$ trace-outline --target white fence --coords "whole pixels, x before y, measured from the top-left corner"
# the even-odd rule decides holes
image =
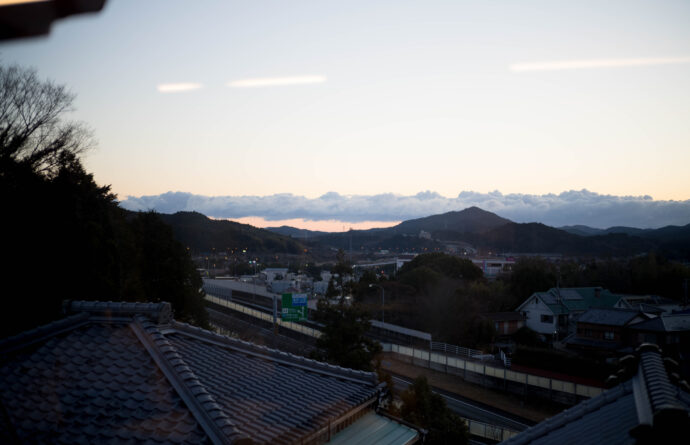
[[[446,369],[455,368],[456,372],[472,372],[478,374],[537,387],[549,390],[562,392],[590,398],[598,395],[602,392],[601,388],[545,377],[514,371],[508,369],[495,367],[484,363],[462,359],[462,358],[401,345],[382,343],[384,351],[397,353],[417,360],[416,365],[432,368],[432,364],[443,365]]]
[[[483,352],[481,351],[454,345],[440,342],[432,342],[431,347],[432,351],[438,351],[442,352],[446,354],[452,354],[469,358],[473,357],[478,358],[483,357]]]
[[[461,417],[464,420],[468,427],[469,433],[474,436],[500,442],[504,441],[520,433],[520,432],[474,420]]]

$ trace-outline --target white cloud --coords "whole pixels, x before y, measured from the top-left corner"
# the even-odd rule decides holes
[[[304,76],[281,77],[251,78],[232,81],[228,82],[227,86],[235,88],[247,88],[260,87],[277,86],[294,85],[307,84],[322,83],[326,81],[326,77],[319,75],[302,75]]]
[[[690,57],[667,57],[665,58],[634,58],[612,59],[569,60],[519,63],[510,65],[510,70],[514,72],[537,71],[569,70],[576,69],[609,68],[644,66],[690,63]]]
[[[177,211],[197,211],[211,217],[222,218],[261,217],[267,220],[282,220],[299,218],[312,221],[335,220],[346,222],[377,221],[399,221],[464,209],[471,206],[476,206],[517,222],[540,222],[554,226],[582,224],[600,228],[623,225],[644,228],[655,228],[667,225],[684,225],[690,223],[690,201],[657,201],[648,196],[623,196],[603,195],[585,190],[542,195],[514,194],[505,195],[497,191],[486,193],[466,191],[451,199],[429,191],[410,196],[404,196],[390,193],[374,195],[359,195],[345,196],[332,192],[317,198],[308,198],[291,194],[278,194],[266,196],[219,196],[211,197],[180,192],[170,192],[160,195],[136,197],[130,196],[120,203],[125,208],[132,210],[154,210],[164,213],[173,213]]]
[[[202,88],[203,85],[199,83],[167,83],[165,84],[161,84],[157,85],[157,90],[162,93],[171,93],[189,91],[198,89]]]

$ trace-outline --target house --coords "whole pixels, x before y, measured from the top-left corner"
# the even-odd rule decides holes
[[[498,336],[508,336],[513,334],[525,325],[526,316],[519,312],[515,312],[509,311],[507,312],[498,312],[482,314],[482,317],[492,322]]]
[[[683,305],[674,300],[654,295],[623,295],[619,301],[613,307],[634,309],[638,309],[648,313],[656,314],[677,312],[683,310]]]
[[[68,317],[0,342],[0,443],[211,443],[216,444],[293,443],[308,444],[343,443],[343,437],[365,437],[369,443],[409,444],[419,439],[418,431],[377,413],[377,407],[386,385],[379,384],[375,374],[338,367],[231,338],[175,321],[169,303],[113,303],[74,301],[64,303]]]
[[[638,310],[613,308],[590,308],[578,317],[576,328],[576,332],[567,337],[563,342],[570,348],[593,351],[614,351],[628,346],[630,342],[627,327],[649,319],[649,315]]]
[[[635,356],[628,356],[621,362],[626,365],[610,382],[620,382],[612,388],[532,427],[504,442],[505,445],[588,444],[606,444],[611,445],[626,444],[667,444],[686,443],[690,429],[690,386],[684,381],[678,381],[675,362],[662,358],[659,347],[647,344],[638,348]]]
[[[545,292],[536,292],[524,301],[516,310],[526,316],[526,326],[539,333],[548,336],[563,336],[569,333],[573,333],[575,329],[575,322],[580,315],[590,308],[597,307],[612,307],[620,300],[621,296],[600,287],[581,287],[577,288],[552,288]]]
[[[630,326],[630,331],[635,335],[634,340],[640,342],[653,342],[663,347],[669,347],[680,343],[690,344],[690,314],[686,313],[679,313],[677,314],[664,314],[656,318]]]
[[[470,261],[475,265],[481,269],[485,277],[491,279],[503,274],[507,274],[511,273],[515,263],[514,259],[508,259],[492,258],[486,259],[478,258],[474,258]]]
[[[681,366],[681,375],[690,377],[690,313],[678,313],[674,314],[663,314],[656,318],[645,321],[629,326],[630,338],[633,343],[653,342],[659,345],[664,351],[668,355],[679,361]]]

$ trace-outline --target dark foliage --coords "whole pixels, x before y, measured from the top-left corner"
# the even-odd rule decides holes
[[[536,347],[542,345],[543,343],[540,338],[538,333],[526,326],[523,326],[514,333],[512,337],[513,340],[517,345],[531,347]]]
[[[519,304],[535,292],[547,290],[557,285],[557,273],[556,266],[552,263],[545,259],[539,258],[521,258],[515,264],[509,279],[511,292],[516,298],[517,304]]]
[[[597,380],[603,383],[608,376],[616,372],[616,365],[609,364],[602,360],[593,359],[566,353],[557,350],[534,347],[518,346],[512,357],[512,364],[519,365],[550,371],[567,375],[575,376]]]
[[[414,286],[419,289],[425,285],[427,280],[432,283],[442,276],[452,279],[461,279],[469,281],[475,281],[481,279],[483,275],[482,270],[472,263],[472,261],[441,253],[431,253],[419,255],[403,266],[399,273],[400,280]],[[419,275],[410,280],[406,276],[407,274]]]
[[[381,350],[380,344],[365,335],[370,328],[369,314],[357,305],[347,306],[342,300],[338,303],[332,304],[320,299],[314,319],[324,324],[321,337],[317,341],[317,346],[322,350],[324,354],[316,353],[315,358],[333,363],[343,367],[369,371],[373,371],[373,361],[375,357]]]
[[[447,406],[445,401],[440,395],[433,392],[424,376],[419,376],[409,388],[402,393],[401,398],[403,402],[400,412],[402,419],[420,426],[428,431],[425,443],[430,445],[441,444],[467,444],[469,439],[469,433],[465,422],[452,412]]]
[[[418,256],[402,268],[394,281],[377,281],[377,285],[385,289],[385,307],[386,321],[430,333],[438,340],[470,347],[476,347],[489,344],[494,334],[494,326],[479,315],[490,310],[503,310],[501,300],[504,290],[502,283],[488,283],[483,278],[481,270],[468,260],[440,253],[432,253]],[[355,287],[355,298],[367,305],[371,311],[381,311],[381,289],[368,287],[374,277],[364,275],[359,285]]]
[[[70,299],[133,301],[171,301],[177,318],[205,326],[207,322],[198,275],[184,249],[174,239],[170,230],[153,214],[138,215],[128,221],[108,187],[99,186],[84,169],[78,157],[85,147],[75,124],[62,124],[60,114],[71,107],[72,96],[59,87],[38,81],[33,71],[0,68],[0,77],[3,87],[0,99],[0,198],[3,205],[4,225],[0,238],[3,247],[5,287],[3,294],[4,307],[0,314],[0,333],[2,337],[46,323],[61,316],[62,301]],[[13,112],[35,117],[26,121],[13,118]],[[8,107],[5,100],[17,101]]]
[[[561,287],[601,286],[614,292],[642,295],[651,294],[678,300],[684,297],[684,281],[690,279],[690,267],[678,262],[671,261],[660,255],[652,253],[628,259],[613,259],[584,262],[568,261],[553,262],[540,258],[525,258],[518,260],[513,269],[513,273],[507,279],[511,294],[515,297],[513,309],[533,293],[554,287],[559,283]]]

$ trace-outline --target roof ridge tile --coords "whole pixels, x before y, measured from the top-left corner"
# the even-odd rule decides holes
[[[170,303],[166,302],[127,302],[71,300],[65,300],[63,303],[63,311],[66,313],[78,313],[83,312],[88,313],[92,316],[124,317],[132,318],[138,315],[143,316],[159,324],[164,324],[169,323],[172,318],[172,308]]]
[[[639,368],[642,375],[652,408],[654,414],[665,409],[684,409],[675,397],[677,389],[670,381],[664,365],[663,361],[659,352],[649,351],[641,351],[640,356]]]
[[[4,339],[0,340],[0,353],[7,353],[35,342],[41,341],[65,331],[73,329],[80,326],[88,320],[88,314],[78,313],[49,323]]]
[[[169,369],[161,369],[165,373],[169,370],[173,375],[165,375],[179,394],[180,389],[189,391],[187,395],[180,394],[187,404],[191,404],[194,406],[188,406],[199,422],[210,437],[222,435],[223,442],[238,443],[246,443],[249,439],[243,435],[236,426],[219,407],[215,399],[184,360],[177,350],[161,332],[158,325],[141,315],[137,315],[133,324],[137,324],[155,351],[165,363]],[[207,431],[210,426],[212,432]],[[177,388],[178,383],[182,388]],[[211,426],[207,420],[211,422]]]
[[[270,359],[274,359],[283,360],[293,364],[308,367],[314,372],[324,371],[330,374],[336,374],[360,380],[369,380],[372,384],[377,385],[378,380],[375,372],[369,372],[346,368],[324,362],[318,361],[286,352],[223,335],[184,323],[173,320],[170,325],[174,330],[183,334],[190,334],[212,341],[220,342],[228,346],[239,349],[246,348],[242,352],[266,356]]]

